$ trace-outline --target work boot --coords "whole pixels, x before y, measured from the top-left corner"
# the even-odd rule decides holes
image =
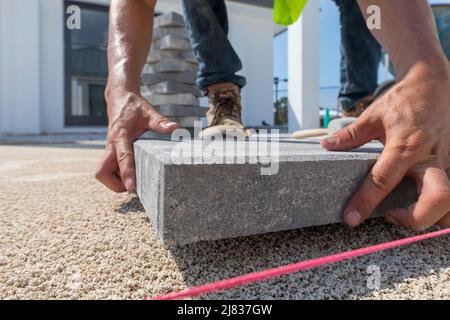
[[[344,109],[341,103],[341,108],[343,109],[342,113],[343,117],[358,117],[375,101],[380,98],[396,84],[395,80],[389,80],[380,84],[372,95],[368,95],[364,97],[359,100],[352,106],[348,107]]]
[[[352,106],[347,110],[343,110],[342,112],[342,116],[345,117],[353,117],[357,118],[358,117],[374,102],[375,98],[373,95],[369,95],[364,97],[359,100]]]
[[[249,131],[245,130],[241,118],[242,109],[240,93],[240,88],[236,85],[231,83],[228,85],[213,86],[208,89],[209,109],[206,115],[208,123],[208,127],[202,130],[199,138],[206,139],[212,136],[220,135],[224,137],[244,137],[249,135]]]

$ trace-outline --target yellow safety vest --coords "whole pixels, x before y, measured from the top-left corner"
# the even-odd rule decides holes
[[[297,21],[301,14],[308,0],[275,0],[274,5],[274,21],[278,24],[286,26],[290,25]]]

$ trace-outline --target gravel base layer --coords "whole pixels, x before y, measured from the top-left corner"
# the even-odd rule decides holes
[[[388,225],[381,219],[368,221],[361,227],[353,230],[341,225],[322,226],[292,231],[202,243],[181,247],[165,247],[158,241],[142,207],[134,195],[125,194],[117,195],[108,191],[93,178],[95,168],[102,153],[102,144],[86,142],[82,144],[69,144],[0,146],[0,299],[140,299],[246,273],[406,237],[415,234],[400,227]],[[450,299],[450,236],[438,238],[328,266],[201,297],[206,299]]]

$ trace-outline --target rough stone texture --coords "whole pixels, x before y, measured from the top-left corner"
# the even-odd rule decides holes
[[[180,15],[174,12],[170,12],[159,16],[154,19],[154,28],[155,28],[178,27],[183,28],[185,27],[185,23],[183,17]]]
[[[153,34],[153,38],[154,40],[158,40],[168,35],[172,35],[176,36],[180,38],[189,39],[189,35],[187,30],[183,27],[163,27],[159,28],[155,28]]]
[[[159,40],[154,42],[154,47],[159,50],[165,51],[166,50],[172,50],[181,51],[188,50],[192,47],[190,47],[190,43],[187,39],[177,37],[173,35],[167,35]]]
[[[160,106],[154,106],[155,110],[159,113],[164,116],[179,117],[189,117],[193,116],[200,117],[205,117],[205,115],[209,108],[205,107],[186,106],[180,105],[162,105]]]
[[[153,73],[177,72],[193,71],[196,72],[198,71],[198,66],[188,62],[182,61],[175,59],[165,59],[158,62],[150,64],[148,68],[148,72]]]
[[[137,192],[153,224],[160,239],[167,243],[178,244],[256,234],[341,222],[343,207],[349,197],[357,188],[381,151],[379,144],[370,144],[351,152],[328,152],[321,149],[318,140],[293,140],[282,137],[279,147],[279,160],[274,159],[279,165],[279,172],[274,175],[261,176],[261,168],[269,165],[255,164],[237,164],[237,159],[243,160],[243,158],[228,157],[226,164],[177,164],[181,159],[191,160],[191,156],[171,158],[171,152],[176,145],[181,146],[178,142],[155,140],[140,140],[135,143],[135,154],[137,174]],[[410,180],[406,180],[382,203],[377,212],[382,214],[388,208],[410,205],[416,197],[415,187]],[[238,141],[238,145],[248,147],[257,141]],[[196,149],[206,146],[207,142],[197,141]],[[208,158],[216,160],[220,159],[216,152],[216,157]],[[187,144],[193,141],[181,142]]]
[[[152,49],[148,57],[147,62],[150,64],[158,62],[165,59],[178,59],[193,64],[198,65],[197,59],[192,51],[193,50],[181,51],[163,51],[155,49]]]
[[[197,76],[195,72],[191,71],[186,72],[176,73],[148,73],[144,72],[141,77],[141,83],[144,85],[152,85],[159,82],[170,81],[180,82],[182,83],[195,85]]]
[[[173,81],[164,81],[166,82],[161,82],[150,86],[146,86],[148,87],[144,88],[150,92],[157,94],[174,94],[182,92],[185,93],[190,93],[197,97],[200,97],[204,95],[197,87]]]
[[[187,51],[183,54],[183,58],[184,58],[186,62],[192,63],[198,65],[198,62],[193,52],[194,51]]]
[[[178,105],[195,106],[199,106],[199,102],[197,98],[192,94],[188,93],[178,94],[169,94],[171,95],[162,94],[145,93],[145,92],[141,95],[154,106],[158,106],[170,104]]]
[[[181,51],[163,51],[155,49],[152,48],[148,57],[147,62],[148,63],[150,64],[158,62],[165,59],[183,59],[183,52]]]

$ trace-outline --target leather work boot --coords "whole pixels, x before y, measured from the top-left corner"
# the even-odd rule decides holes
[[[216,89],[209,89],[208,91],[209,105],[209,109],[206,115],[208,123],[208,127],[202,130],[200,134],[200,138],[207,139],[210,137],[218,135],[224,137],[249,137],[249,131],[245,129],[241,119],[242,107],[241,103],[240,88],[234,84],[230,84]]]
[[[380,84],[376,90],[373,95],[369,95],[363,98],[358,101],[347,111],[344,110],[342,113],[343,117],[358,117],[375,101],[380,98],[396,84],[395,80],[389,80]]]
[[[352,107],[351,109],[347,111],[343,110],[342,112],[342,116],[345,117],[353,117],[357,118],[358,117],[373,103],[375,99],[373,95],[369,95],[369,96],[364,97],[356,102]]]

